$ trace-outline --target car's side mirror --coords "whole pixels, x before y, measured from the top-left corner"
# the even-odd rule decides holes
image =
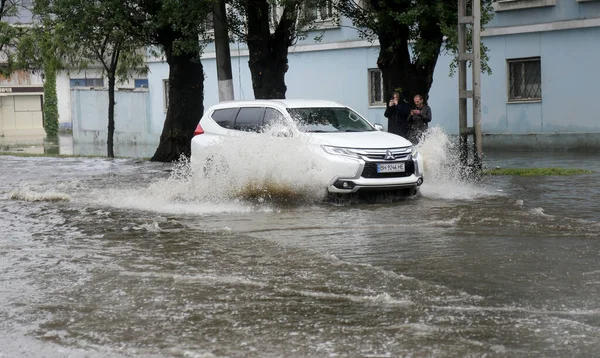
[[[384,129],[382,125],[378,123],[375,123],[374,126],[378,131],[384,131]]]

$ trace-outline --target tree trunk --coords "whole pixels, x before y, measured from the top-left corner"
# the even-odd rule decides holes
[[[414,61],[411,57],[411,50],[408,38],[408,28],[400,26],[394,28],[382,29],[378,35],[380,43],[380,51],[377,63],[382,72],[384,87],[384,93],[386,100],[390,99],[393,92],[396,88],[401,88],[401,95],[407,102],[412,103],[415,95],[420,94],[426,102],[427,100],[429,91],[432,85],[434,71],[439,55],[443,38],[440,31],[433,29],[426,33],[430,38],[421,41],[431,41],[433,48],[438,48],[431,56],[418,58]]]
[[[267,0],[248,0],[247,15],[247,43],[249,50],[249,68],[251,73],[254,95],[256,99],[284,99],[286,94],[285,75],[288,69],[288,49],[292,42],[292,25],[295,21],[295,15],[286,9],[273,35],[270,33],[269,22],[265,20],[269,18],[269,6]]]
[[[114,158],[114,137],[115,123],[114,119],[115,105],[115,75],[114,71],[108,73],[108,95],[109,99],[108,110],[108,123],[107,146],[107,156],[110,158]]]
[[[169,65],[168,94],[168,108],[159,146],[150,161],[170,162],[179,160],[182,155],[189,157],[191,153],[191,140],[195,129],[203,114],[204,109],[203,102],[203,84],[204,78],[203,67],[199,59],[200,53],[200,46],[189,52],[174,52],[174,42],[182,36],[167,28],[159,38],[164,48],[167,61]]]

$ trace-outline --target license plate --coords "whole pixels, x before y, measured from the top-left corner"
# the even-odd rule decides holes
[[[377,164],[377,173],[387,173],[400,172],[404,172],[405,170],[405,164],[406,163],[403,162],[399,163],[385,163]]]

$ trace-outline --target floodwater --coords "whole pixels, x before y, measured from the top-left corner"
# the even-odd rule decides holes
[[[240,161],[231,165],[234,174],[201,178],[184,163],[173,165],[126,159],[0,157],[0,357],[357,357],[444,356],[449,357],[596,356],[600,345],[600,155],[511,153],[486,155],[485,166],[589,168],[595,173],[569,177],[490,177],[478,182],[459,178],[456,159],[443,133],[433,133],[420,150],[426,157],[426,180],[418,197],[392,201],[384,197],[372,202],[323,202],[320,196],[318,170],[307,170],[305,158],[295,149],[267,143],[244,143],[249,152],[262,147],[262,154],[254,158],[232,150]],[[268,158],[275,155],[290,156],[289,165],[276,168]]]

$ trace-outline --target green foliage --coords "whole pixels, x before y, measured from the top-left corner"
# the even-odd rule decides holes
[[[458,55],[458,0],[445,1],[425,0],[348,0],[336,2],[336,6],[340,13],[350,18],[359,31],[363,39],[372,40],[392,37],[381,50],[396,53],[409,46],[411,50],[411,62],[418,66],[437,57],[440,52]],[[493,18],[492,0],[481,0],[481,28]],[[491,73],[488,63],[488,49],[482,44],[481,50],[482,72]],[[467,13],[470,13],[471,1],[467,1]],[[451,72],[457,67],[454,61],[451,65]],[[467,28],[468,36],[471,36],[471,29]]]
[[[58,58],[69,68],[80,70],[99,63],[109,77],[118,77],[123,81],[135,74],[146,71],[145,60],[145,52],[140,50],[143,44],[131,31],[125,20],[123,2],[119,0],[37,0],[33,11],[40,18],[45,30],[51,32],[55,41],[52,41],[53,50],[59,54]]]
[[[124,0],[120,6],[124,23],[125,32],[134,36],[145,44],[156,46],[149,49],[152,55],[161,55],[166,49],[164,44],[169,43],[169,51],[176,55],[193,53],[198,55],[195,60],[199,61],[203,48],[206,42],[198,42],[199,37],[207,39],[206,24],[212,12],[214,0],[192,0],[188,1],[172,0]]]
[[[253,20],[263,22],[268,25],[269,33],[264,33],[264,36],[274,39],[275,32],[283,33],[287,33],[288,46],[294,45],[298,41],[306,39],[312,33],[314,42],[321,42],[325,31],[320,30],[320,22],[317,16],[316,9],[321,6],[321,0],[229,0],[228,3],[230,5],[227,11],[227,19],[230,31],[233,35],[233,39],[243,42],[253,41],[253,34],[248,29],[252,20],[248,16],[248,7],[265,6],[267,12],[258,19]],[[334,24],[339,25],[341,20],[336,16],[333,20]],[[263,21],[266,17],[267,21]]]
[[[488,169],[483,171],[483,174],[490,175],[500,175],[523,176],[569,176],[574,175],[589,174],[594,172],[589,170],[577,169],[553,168],[497,168],[493,169]]]
[[[0,69],[0,75],[9,76],[15,68],[15,49],[18,45],[20,38],[28,31],[27,27],[15,22],[19,13],[20,1],[18,0],[2,0],[0,3],[0,56],[2,59]]]

